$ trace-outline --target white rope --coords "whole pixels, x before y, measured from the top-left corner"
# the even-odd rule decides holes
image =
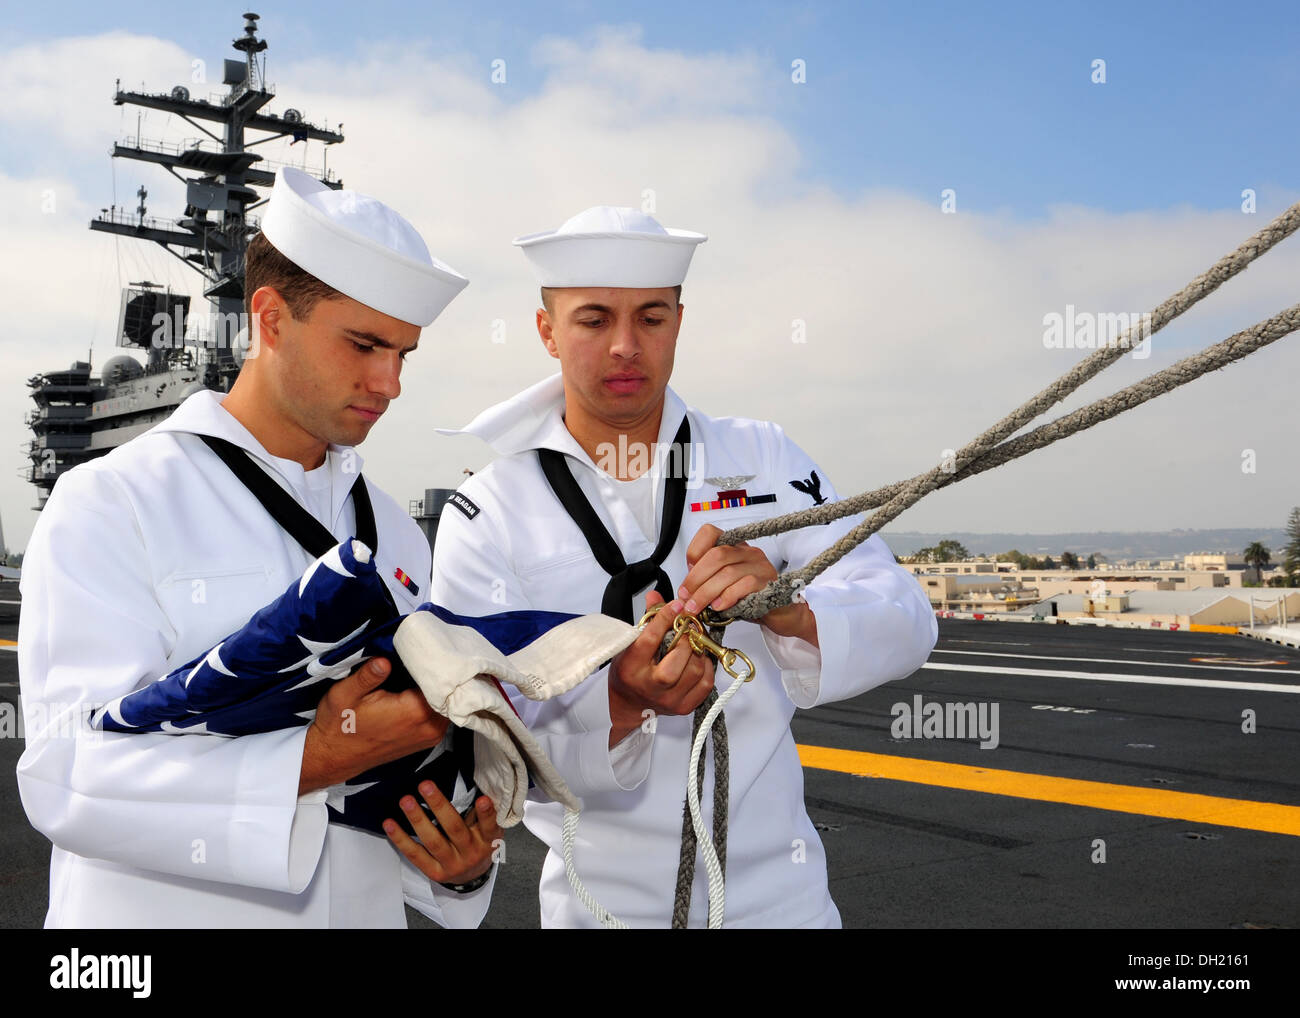
[[[706,740],[718,716],[749,676],[742,675],[734,680],[719,697],[703,719],[693,743],[688,769],[687,792],[690,815],[703,858],[708,880],[708,929],[722,928],[725,907],[725,882],[720,861],[713,840],[702,819],[699,793],[693,778]],[[567,879],[577,898],[597,919],[603,927],[611,929],[629,929],[627,925],[597,901],[586,888],[577,873],[574,857],[579,812],[566,809],[562,827],[562,849]]]
[[[687,792],[690,815],[707,873],[709,902],[707,929],[718,929],[722,927],[725,904],[725,883],[721,865],[713,840],[703,821],[700,808],[699,791],[694,777],[705,742],[718,716],[743,683],[753,674],[738,676],[718,698],[701,723],[693,743],[687,774]]]
[[[802,588],[817,575],[932,490],[1011,459],[1104,420],[1300,329],[1300,304],[1119,393],[1011,441],[1008,437],[1133,348],[1132,330],[1127,330],[1114,345],[1095,351],[1063,376],[959,451],[955,459],[959,469],[950,474],[942,468],[855,498],[731,529],[719,537],[720,545],[823,523],[868,508],[883,507],[800,570],[783,575],[719,615],[725,619],[759,619],[769,611],[801,599]],[[1149,337],[1300,228],[1299,202],[1144,318],[1143,332]],[[693,740],[687,775],[687,799],[691,824],[708,873],[709,929],[721,928],[725,906],[725,881],[716,847],[702,820],[696,776],[704,744],[722,710],[750,675],[738,677],[708,710]],[[566,810],[563,827],[563,851],[568,879],[579,899],[607,928],[628,928],[589,894],[579,879],[572,859],[579,813]],[[689,845],[683,844],[683,857],[690,858]]]
[[[596,901],[578,876],[574,862],[574,848],[576,837],[576,831],[580,812],[566,809],[562,829],[562,844],[566,875],[575,894],[582,903],[598,920],[604,928],[617,929],[628,929],[629,927]]]

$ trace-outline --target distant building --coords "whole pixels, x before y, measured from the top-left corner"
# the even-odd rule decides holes
[[[905,564],[916,574],[931,573],[960,575],[965,574],[993,574],[1006,571],[1003,567],[1008,566],[1014,568],[1014,564],[991,562],[977,559],[959,562],[935,563],[909,563]]]
[[[967,575],[955,575],[944,573],[918,573],[917,578],[935,609],[983,612],[1005,612],[1036,603],[1041,597],[1039,590],[1008,579],[989,570]]]
[[[1190,590],[1133,590],[1094,596],[1067,594],[1053,596],[1034,606],[1018,609],[1017,614],[1046,616],[1054,614],[1063,619],[1100,619],[1154,628],[1189,628],[1193,626],[1251,626],[1284,625],[1300,620],[1300,590],[1277,588],[1266,593],[1252,589],[1229,593],[1211,588]]]
[[[1244,558],[1241,554],[1218,552],[1200,552],[1184,556],[1184,568],[1188,570],[1212,571],[1243,570],[1247,567]]]
[[[1155,570],[1170,571],[1179,569],[1179,563],[1177,559],[1161,559],[1159,560],[1137,560],[1130,566],[1124,563],[1119,564],[1119,569],[1127,568],[1143,570]]]
[[[1089,594],[1107,591],[1142,590],[1160,590],[1169,591],[1242,587],[1242,571],[1232,572],[1145,568],[1119,569],[1105,570],[1027,570],[1019,575],[1021,582],[1036,584],[1045,598],[1060,594]]]
[[[966,561],[947,563],[918,563],[908,565],[935,606],[953,610],[1004,611],[1033,601],[1064,595],[1104,597],[1108,594],[1139,590],[1170,592],[1242,587],[1242,570],[1212,570],[1100,567],[1096,569],[1019,569],[1014,563]],[[967,606],[978,596],[983,607],[972,609]]]

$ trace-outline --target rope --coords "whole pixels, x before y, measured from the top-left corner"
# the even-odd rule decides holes
[[[703,772],[703,744],[716,719],[721,722],[723,709],[747,678],[743,676],[734,680],[719,697],[714,689],[709,696],[714,700],[700,724],[700,729],[693,741],[691,759],[688,767],[688,807],[694,833],[700,844],[708,880],[709,905],[708,909],[707,928],[718,929],[722,927],[725,905],[725,837],[728,810],[727,796],[718,794],[718,784],[727,782],[728,769],[722,760],[715,761],[715,791],[714,814],[715,839],[710,839],[705,829],[700,811],[700,789],[689,778],[690,774],[698,769],[701,776]],[[686,903],[689,908],[689,883],[686,888]],[[679,895],[681,891],[681,883],[679,878]]]
[[[956,453],[951,469],[940,466],[914,478],[852,498],[732,529],[719,537],[718,544],[729,544],[822,523],[879,506],[878,511],[801,569],[784,574],[715,618],[755,620],[794,601],[809,582],[929,492],[1019,456],[1087,428],[1238,359],[1300,328],[1300,304],[1127,388],[1009,442],[1002,441],[1133,349],[1133,329],[1126,330],[1113,345],[1096,350],[1065,374]],[[1141,328],[1147,339],[1300,228],[1299,202],[1151,312]]]
[[[684,811],[682,843],[672,922],[673,929],[687,927],[698,837],[703,839],[705,863],[709,881],[709,928],[720,928],[725,904],[724,882],[729,792],[729,751],[725,718],[720,712],[744,680],[740,678],[719,697],[715,688],[694,713],[692,754],[688,774],[688,797]],[[581,812],[566,809],[562,827],[562,849],[567,877],[578,899],[606,929],[628,929],[627,925],[597,901],[578,876],[574,860],[576,832]],[[702,755],[703,740],[715,726],[714,741],[715,772],[713,837],[711,841],[704,829],[699,807],[705,771],[705,761]],[[690,771],[695,773],[696,781],[690,781]]]
[[[759,619],[772,610],[804,599],[802,591],[814,578],[931,491],[985,471],[1084,430],[1242,358],[1300,328],[1300,303],[1115,393],[1013,439],[1009,437],[1133,349],[1133,328],[1125,330],[1115,343],[1096,350],[1047,387],[957,452],[951,464],[858,496],[734,528],[719,535],[718,545],[729,545],[831,521],[873,509],[877,511],[802,568],[784,574],[724,612],[709,613],[716,619]],[[672,922],[674,929],[687,926],[697,847],[702,851],[709,884],[708,928],[721,928],[725,909],[725,862],[729,776],[727,735],[723,709],[746,679],[742,675],[719,696],[716,687],[694,713],[681,848]],[[1138,321],[1144,341],[1214,291],[1300,227],[1299,202]],[[579,813],[566,811],[563,827],[563,847],[566,872],[578,898],[606,927],[627,927],[594,900],[578,878],[572,859]],[[703,745],[714,725],[715,782],[713,839],[704,828],[700,807],[705,767]],[[720,639],[720,629],[710,628],[711,638]]]
[[[705,773],[705,759],[696,747],[702,748],[704,736],[712,729],[715,770],[713,825],[713,842],[706,850],[706,866],[710,881],[709,924],[716,912],[721,922],[722,909],[721,900],[715,910],[713,870],[709,869],[709,852],[717,862],[718,882],[725,873],[729,798],[729,746],[725,715],[718,712],[709,714],[719,697],[716,687],[694,713],[692,733],[692,754],[687,776],[688,794],[683,804],[682,836],[672,918],[672,929],[687,929],[695,871],[695,860],[698,844],[697,834],[703,827],[699,814],[699,799],[702,792]],[[724,696],[723,705],[735,694],[730,688]]]
[[[1293,332],[1300,329],[1300,303],[1283,312],[1236,334],[1197,355],[1186,358],[1112,395],[1039,427],[1023,436],[1002,443],[979,461],[956,473],[952,478],[953,482],[1013,460],[1031,451],[1089,428],[1191,381],[1212,370],[1220,369]]]
[[[691,894],[695,873],[695,860],[698,847],[689,801],[689,789],[693,786],[697,788],[697,796],[702,789],[705,773],[705,760],[701,756],[694,769],[693,778],[689,769],[687,778],[688,794],[683,803],[679,858],[671,925],[673,929],[686,929],[688,923]],[[694,712],[692,732],[692,748],[699,731],[704,715],[716,696],[716,688]]]
[[[620,920],[596,901],[579,878],[574,861],[574,848],[579,812],[566,809],[562,827],[562,847],[566,874],[575,893],[581,902],[600,922],[604,927],[614,929],[628,929],[627,925]]]
[[[1000,444],[980,459],[954,471],[940,486],[970,477],[1091,427],[1198,377],[1240,359],[1300,328],[1300,304],[1236,334],[1195,356],[1186,358],[1110,396],[1097,401],[1023,435]],[[866,493],[811,509],[746,524],[723,533],[718,540],[719,544],[734,544],[809,526],[818,525],[884,505],[907,487],[909,481],[900,481]],[[1193,373],[1198,361],[1202,367]]]

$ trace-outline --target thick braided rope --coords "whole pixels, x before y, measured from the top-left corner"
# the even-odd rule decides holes
[[[679,857],[671,925],[673,929],[686,929],[688,925],[691,891],[695,874],[695,858],[698,846],[690,811],[688,794],[683,803]],[[699,732],[705,713],[717,695],[716,688],[694,712],[692,730],[692,746]],[[693,783],[702,791],[705,774],[705,760],[702,756],[698,761],[694,775],[688,775],[688,787]]]
[[[1234,335],[1197,354],[1188,357],[1116,393],[1074,411],[1021,436],[1000,443],[982,457],[957,470],[949,470],[940,487],[970,477],[1089,428],[1193,380],[1210,371],[1222,368],[1300,329],[1300,304]],[[719,537],[719,544],[731,544],[809,526],[818,525],[884,505],[915,481],[921,480],[925,475],[918,476],[826,505],[734,528]]]
[[[1015,438],[1000,443],[986,455],[959,470],[949,471],[950,478],[939,486],[971,477],[1089,428],[1193,380],[1210,371],[1222,368],[1300,328],[1300,304],[1234,335],[1196,355],[1190,356],[1112,395],[1103,398]],[[906,487],[909,481],[901,481],[855,496],[814,508],[748,524],[726,531],[718,538],[718,544],[733,544],[810,526],[819,525],[884,505]]]
[[[717,789],[719,778],[726,773],[724,762],[717,759],[715,741],[715,789],[714,818],[715,838],[711,840],[704,825],[700,809],[700,788],[689,778],[699,767],[702,774],[704,743],[715,721],[721,721],[723,709],[748,677],[742,676],[733,681],[721,695],[716,695],[716,688],[709,696],[713,701],[700,724],[700,729],[693,740],[691,757],[688,767],[688,807],[695,836],[699,842],[708,880],[708,905],[707,928],[718,929],[722,927],[725,909],[725,857],[721,858],[718,849],[719,825],[723,852],[725,854],[726,798],[722,800],[722,814],[718,812],[718,797]]]
[[[1300,303],[1274,316],[1238,333],[1196,355],[1190,356],[1117,392],[1041,426],[1026,434],[1002,443],[985,456],[954,474],[952,483],[1008,462],[1044,446],[1087,429],[1198,378],[1210,371],[1222,368],[1300,329]]]
[[[725,714],[719,714],[712,732],[715,768],[713,830],[713,843],[720,870],[725,875],[729,793],[729,746]],[[691,782],[688,772],[688,795],[684,802],[681,843],[672,917],[672,929],[687,929],[695,869],[695,858],[698,846],[689,790]],[[696,743],[707,714],[719,698],[716,687],[696,710],[693,717],[692,748]],[[705,773],[705,758],[700,754],[694,766],[696,804],[702,792]]]
[[[719,537],[718,544],[730,544],[823,523],[883,505],[879,511],[801,569],[783,575],[718,617],[757,619],[800,598],[803,586],[930,491],[1006,462],[1092,426],[1243,357],[1300,328],[1300,304],[1112,395],[1009,441],[1004,440],[1132,349],[1132,329],[1126,330],[1114,345],[1100,348],[1052,384],[959,451],[950,470],[942,468],[850,499],[732,529]],[[692,756],[687,778],[691,830],[684,819],[673,925],[685,927],[694,872],[695,836],[704,839],[704,856],[710,879],[709,927],[721,926],[726,893],[720,870],[715,881],[711,849],[698,812],[703,779],[702,745],[713,715],[719,714],[743,680],[736,680],[720,698],[715,689],[694,716]],[[1139,326],[1146,340],[1300,227],[1299,202],[1156,309]],[[715,789],[715,838],[718,832],[719,806]],[[700,712],[714,700],[709,713],[702,723]]]
[[[704,837],[706,870],[709,875],[710,895],[709,916],[712,929],[716,898],[717,925],[721,926],[723,883],[725,871],[729,792],[729,752],[727,726],[721,710],[743,679],[737,681],[720,698],[715,688],[696,710],[693,718],[691,769],[695,771],[696,782],[691,782],[688,773],[688,798],[683,811],[683,834],[672,920],[672,928],[686,928],[689,915],[691,889],[694,879],[698,832]],[[566,810],[562,827],[562,852],[567,876],[575,895],[606,929],[628,929],[627,925],[597,901],[578,876],[574,858],[579,812]],[[709,840],[699,817],[699,797],[702,792],[706,761],[698,750],[712,727],[715,767],[713,840]]]
[[[971,465],[982,462],[1002,441],[1132,349],[1133,329],[1126,330],[1114,345],[1098,349],[1034,397],[956,453],[950,470],[941,466],[915,478],[863,496],[733,529],[718,538],[721,545],[825,522],[867,508],[863,503],[886,492],[890,493],[879,511],[797,572],[786,573],[718,615],[723,618],[758,619],[774,608],[789,605],[812,579],[929,492],[961,476],[971,476]],[[1235,250],[1154,310],[1140,327],[1146,339],[1227,281],[1300,227],[1300,203],[1296,204]],[[1154,375],[1129,389],[1151,387],[1150,395],[1129,404],[1134,405],[1213,370],[1295,330],[1293,308],[1206,351],[1177,363],[1176,383],[1161,389]],[[1094,412],[1095,419],[1073,428],[1080,431],[1129,408],[1113,397],[1085,409],[1083,417],[1068,416],[1074,423],[1089,418],[1088,412],[1104,404],[1109,413]],[[1221,361],[1214,353],[1238,348],[1242,351]],[[1041,445],[1073,432],[1062,429]],[[1041,446],[1023,447],[1018,455]],[[1055,428],[1060,421],[1044,427]]]

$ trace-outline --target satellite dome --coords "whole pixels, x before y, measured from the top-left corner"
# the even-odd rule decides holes
[[[143,367],[133,357],[123,354],[111,358],[105,362],[101,371],[102,384],[108,386],[120,384],[127,381],[141,377],[144,373]]]

